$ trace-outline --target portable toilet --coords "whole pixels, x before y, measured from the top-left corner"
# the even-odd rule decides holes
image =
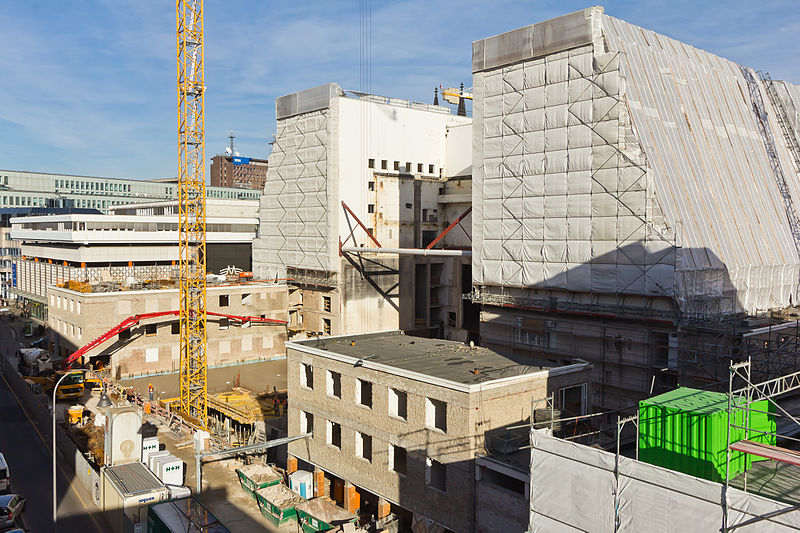
[[[314,494],[313,489],[313,473],[305,470],[298,470],[289,475],[289,488],[302,497],[306,499],[313,498]]]

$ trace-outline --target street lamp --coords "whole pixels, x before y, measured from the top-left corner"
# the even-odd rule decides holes
[[[52,486],[53,494],[53,525],[54,533],[57,533],[57,483],[56,460],[56,396],[59,384],[69,375],[82,372],[90,372],[101,380],[102,386],[101,396],[97,407],[110,407],[112,404],[105,391],[105,384],[100,376],[91,370],[85,369],[75,369],[66,372],[56,383],[53,389],[52,418],[52,471],[53,479]]]

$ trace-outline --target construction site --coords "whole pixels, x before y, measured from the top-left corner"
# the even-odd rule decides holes
[[[54,496],[58,460],[111,532],[239,531],[384,533],[799,531],[800,523],[800,219],[793,199],[800,196],[800,86],[611,16],[596,6],[491,36],[473,35],[471,87],[436,89],[431,104],[349,90],[333,82],[275,97],[275,133],[269,158],[242,158],[233,146],[214,158],[212,185],[260,189],[260,199],[209,196],[206,190],[204,1],[177,0],[178,199],[122,202],[103,213],[40,212],[8,217],[10,239],[20,243],[10,278],[16,306],[3,312],[2,379],[40,437],[52,433]],[[370,10],[362,10],[362,41],[371,40]]]

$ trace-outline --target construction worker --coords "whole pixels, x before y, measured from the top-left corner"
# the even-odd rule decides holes
[[[154,398],[154,389],[152,384],[149,384],[148,387],[149,398],[150,402],[152,402]]]

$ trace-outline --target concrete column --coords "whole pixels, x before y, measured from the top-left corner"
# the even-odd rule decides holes
[[[344,491],[344,508],[348,511],[355,514],[360,507],[360,497],[355,486],[349,482],[345,482]]]
[[[377,518],[382,519],[386,517],[390,514],[391,510],[391,503],[382,498],[379,498],[378,505],[378,514]]]
[[[325,496],[324,492],[325,482],[324,471],[315,467],[314,474],[314,497],[318,497]]]
[[[287,458],[287,474],[291,474],[296,471],[297,471],[298,467],[297,466],[297,458],[290,455]]]

